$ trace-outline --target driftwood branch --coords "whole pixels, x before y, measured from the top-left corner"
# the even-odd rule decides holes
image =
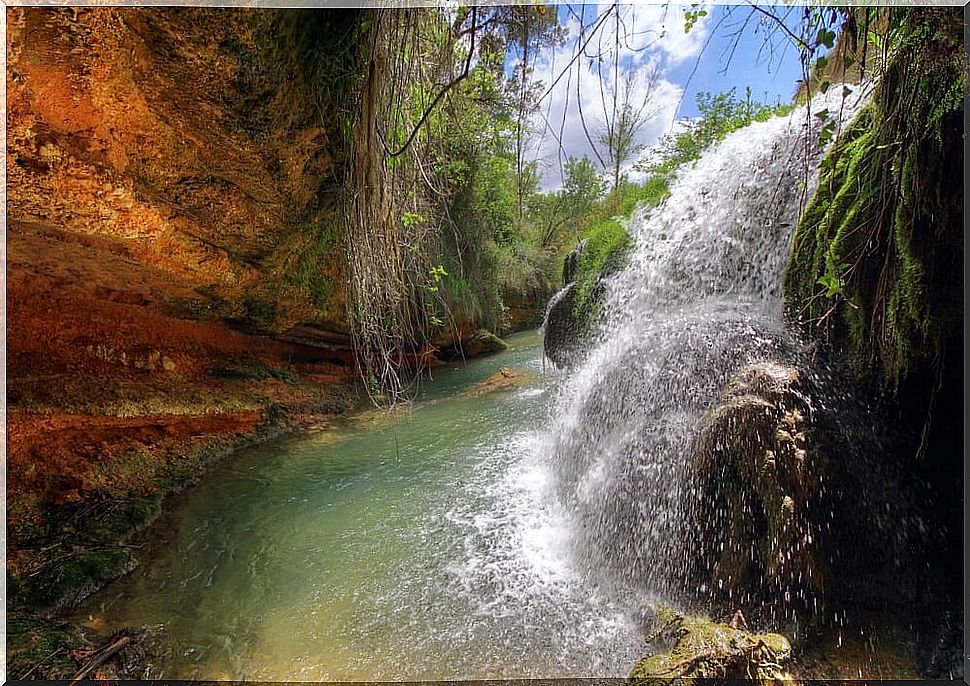
[[[108,646],[91,657],[85,665],[75,676],[69,686],[74,686],[86,677],[93,671],[125,647],[131,640],[129,636],[122,636]]]

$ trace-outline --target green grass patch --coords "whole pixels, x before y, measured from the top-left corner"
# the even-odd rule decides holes
[[[584,236],[585,245],[580,256],[576,278],[575,313],[580,318],[585,317],[592,303],[594,291],[605,271],[608,264],[620,260],[622,256],[633,244],[632,238],[621,223],[614,219],[608,219],[590,228]]]
[[[625,256],[634,243],[622,222],[629,219],[640,208],[657,206],[670,195],[666,176],[654,176],[641,183],[624,182],[603,201],[590,215],[599,219],[584,229],[580,236],[585,245],[579,257],[573,296],[573,313],[582,330],[588,330],[599,309],[599,285],[602,278],[622,267]]]

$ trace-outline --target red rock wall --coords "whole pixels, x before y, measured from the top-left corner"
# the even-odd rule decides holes
[[[309,21],[325,36],[329,14],[192,8],[9,8],[8,13],[7,123],[9,483],[16,500],[84,498],[101,488],[145,488],[144,482],[107,484],[95,477],[111,461],[139,451],[158,462],[207,442],[250,433],[273,405],[309,412],[336,405],[332,388],[353,378],[355,369],[347,335],[339,235],[310,262],[299,263],[326,227],[330,199],[338,176],[333,143],[300,56],[280,33]],[[316,291],[291,277],[299,268],[327,286]]]

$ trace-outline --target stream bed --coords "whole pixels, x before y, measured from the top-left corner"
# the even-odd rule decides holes
[[[285,437],[243,451],[216,467],[149,532],[151,555],[135,573],[88,599],[74,618],[106,634],[123,627],[148,626],[155,648],[149,677],[266,680],[425,680],[483,678],[624,676],[645,649],[640,604],[607,592],[573,565],[573,525],[559,500],[542,433],[558,373],[542,363],[540,336],[532,332],[509,337],[509,352],[436,370],[412,404],[390,411],[366,411],[331,422],[315,431]],[[510,390],[476,393],[476,386],[504,366],[527,374],[529,381]]]

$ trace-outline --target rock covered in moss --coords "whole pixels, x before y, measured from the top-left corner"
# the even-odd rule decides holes
[[[830,467],[823,434],[814,423],[812,407],[802,376],[796,368],[770,363],[761,363],[742,368],[726,387],[718,404],[711,410],[691,451],[702,492],[703,511],[696,512],[700,533],[695,545],[697,581],[716,600],[746,603],[763,600],[782,607],[785,615],[803,609],[817,611],[823,598],[829,570],[828,557],[819,534],[831,509],[826,506],[825,486]]]
[[[579,358],[584,347],[583,323],[576,317],[576,288],[573,282],[553,296],[549,303],[543,327],[543,352],[559,368],[570,368]]]
[[[964,98],[968,87],[962,13],[957,8],[912,6],[885,10],[888,58],[870,102],[840,134],[821,165],[817,190],[807,205],[793,237],[784,275],[784,293],[789,317],[823,342],[822,353],[845,370],[845,379],[873,389],[896,405],[881,411],[890,419],[896,443],[878,457],[880,462],[903,473],[901,481],[911,493],[910,517],[918,521],[918,531],[889,558],[896,570],[907,557],[924,578],[928,571],[947,577],[951,607],[962,603],[961,537],[940,532],[963,530],[964,448],[959,430],[964,417],[963,353],[964,223],[962,170],[964,166]],[[883,486],[867,474],[855,484],[859,499]],[[927,584],[904,583],[885,593],[893,602]],[[927,600],[914,601],[920,614],[926,612]],[[900,523],[886,523],[883,528],[901,530]],[[880,569],[867,559],[868,569]]]
[[[508,349],[508,344],[503,340],[494,334],[484,329],[479,329],[464,346],[466,356],[474,357],[502,352]]]
[[[650,639],[665,644],[666,650],[640,660],[634,667],[629,677],[630,683],[639,686],[660,686],[691,683],[695,679],[737,679],[771,681],[790,679],[782,667],[791,657],[791,645],[783,635],[772,633],[754,634],[732,625],[720,623],[704,618],[687,616],[662,605],[657,611],[658,629]]]
[[[591,333],[601,315],[606,292],[604,280],[622,268],[632,240],[624,227],[616,220],[608,220],[594,228],[587,238],[579,242],[564,260],[563,269],[564,288],[550,298],[543,326],[543,342],[545,355],[559,368],[570,368],[581,360],[590,343]]]
[[[77,665],[71,656],[71,650],[91,647],[77,626],[62,621],[45,619],[15,610],[7,616],[7,675],[13,679],[70,679],[77,670]]]
[[[578,274],[580,263],[580,258],[588,243],[588,240],[581,240],[569,253],[564,260],[562,273],[563,285],[566,286],[574,282]]]

